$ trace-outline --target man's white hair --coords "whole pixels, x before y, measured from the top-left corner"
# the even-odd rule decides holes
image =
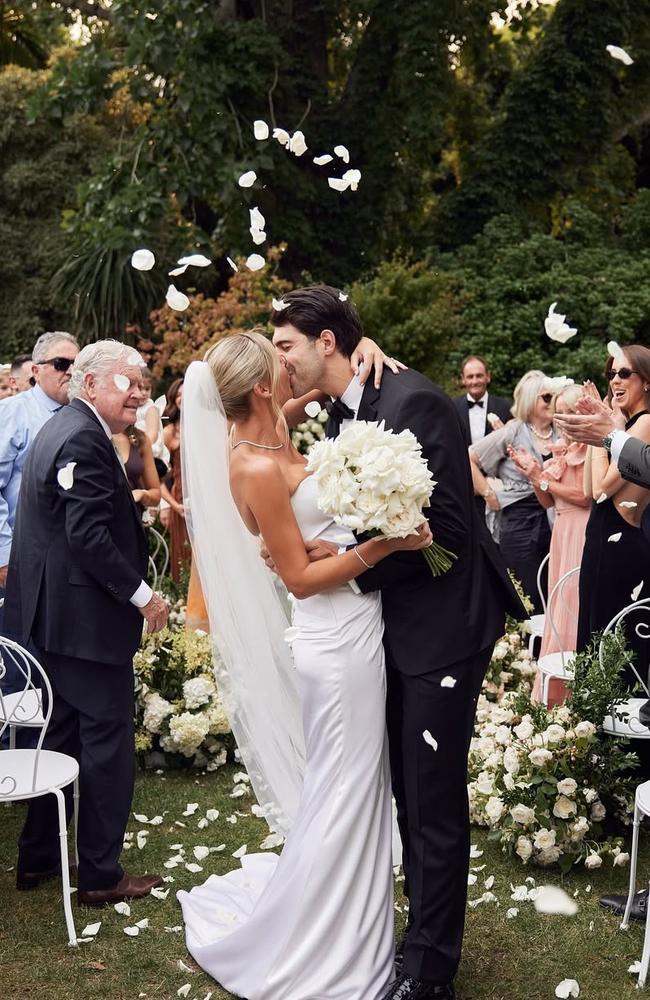
[[[85,392],[84,381],[86,375],[91,374],[100,379],[106,377],[115,367],[120,362],[126,365],[140,367],[144,365],[144,361],[140,355],[134,348],[112,339],[98,341],[84,347],[77,356],[71,370],[71,377],[68,387],[69,400],[80,397]]]
[[[33,347],[32,354],[32,362],[39,363],[45,361],[50,350],[54,344],[64,341],[70,342],[77,347],[79,346],[77,340],[69,333],[62,331],[54,331],[52,332],[46,332],[39,336]]]

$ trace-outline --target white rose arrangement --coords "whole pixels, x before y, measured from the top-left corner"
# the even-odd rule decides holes
[[[321,510],[333,517],[336,522],[354,531],[392,538],[401,538],[413,533],[426,519],[422,509],[430,505],[430,496],[436,484],[424,458],[417,438],[408,429],[398,433],[385,429],[384,422],[355,421],[334,440],[328,439],[315,443],[309,453],[307,468],[316,478],[319,492],[318,503]],[[456,556],[435,542],[422,552],[433,575],[437,576],[449,570]]]
[[[306,420],[296,425],[291,432],[291,441],[295,448],[302,454],[307,455],[314,444],[325,439],[325,427],[328,417],[327,411],[323,408],[315,417],[310,417]]]

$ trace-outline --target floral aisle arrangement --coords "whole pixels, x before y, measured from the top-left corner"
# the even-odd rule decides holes
[[[167,755],[177,755],[177,762],[214,770],[226,762],[226,751],[222,738],[231,731],[214,677],[212,644],[209,636],[201,630],[187,631],[182,625],[172,624],[155,634],[144,636],[141,647],[134,658],[136,701],[136,749],[143,754],[157,749]]]
[[[506,624],[506,633],[495,645],[492,657],[483,684],[483,692],[488,701],[500,702],[507,691],[514,690],[520,692],[530,693],[535,675],[535,663],[528,651],[528,634],[525,622],[519,622],[508,617]]]
[[[307,455],[314,444],[325,439],[325,427],[328,417],[327,411],[323,408],[316,416],[310,417],[306,420],[298,424],[291,432],[291,441],[295,448],[302,454]]]
[[[470,752],[468,789],[472,822],[490,828],[489,838],[501,842],[504,851],[515,854],[525,863],[530,860],[546,866],[557,864],[565,871],[578,862],[595,869],[608,859],[615,865],[625,864],[629,858],[622,850],[622,838],[611,835],[607,820],[630,823],[636,780],[632,770],[639,763],[625,741],[611,738],[602,732],[603,720],[626,695],[620,677],[621,664],[629,656],[620,633],[606,637],[602,668],[598,656],[598,640],[576,658],[575,677],[567,704],[550,709],[531,702],[527,692],[507,691],[498,703],[480,696],[475,731]]]

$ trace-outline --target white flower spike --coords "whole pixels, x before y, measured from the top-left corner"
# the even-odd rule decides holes
[[[77,463],[73,461],[69,462],[57,472],[57,480],[61,488],[67,491],[72,488],[74,481],[74,469]]]
[[[343,145],[338,145],[334,147],[334,153],[341,159],[346,163],[349,163],[350,157],[348,149]]]
[[[567,316],[554,312],[558,302],[553,302],[549,308],[548,314],[544,322],[545,331],[549,339],[561,343],[565,343],[577,333],[577,328],[570,328],[565,321]]]
[[[268,124],[263,120],[258,119],[254,121],[253,125],[254,137],[258,140],[266,140],[269,136],[270,132]]]
[[[621,47],[610,44],[606,46],[606,50],[611,57],[627,65],[632,65],[634,61],[626,51]]]
[[[568,916],[574,916],[578,911],[578,904],[563,890],[557,886],[547,885],[539,886],[539,890],[534,900],[534,907],[538,913]]]
[[[574,979],[564,979],[556,986],[555,995],[560,1000],[568,1000],[568,998],[574,998],[580,996],[580,988],[578,982]]]
[[[257,178],[256,172],[251,170],[243,173],[238,179],[238,183],[240,187],[244,188],[248,188],[252,187],[255,182]]]
[[[254,253],[249,256],[246,261],[246,266],[252,271],[257,271],[263,268],[266,262],[264,257],[259,254]]]
[[[131,259],[131,264],[134,269],[142,271],[147,271],[152,269],[155,264],[155,256],[150,250],[142,248],[133,252]]]
[[[422,735],[425,742],[435,750],[439,749],[438,748],[438,744],[429,731],[425,730]]]
[[[168,288],[166,295],[166,304],[172,309],[176,311],[184,311],[189,307],[190,301],[188,297],[177,289],[172,283]]]

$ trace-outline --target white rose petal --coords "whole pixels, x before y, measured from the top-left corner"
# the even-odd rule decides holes
[[[638,599],[644,585],[643,579],[633,590],[631,593],[631,599],[633,602]]]
[[[343,175],[343,179],[348,180],[350,187],[352,191],[356,191],[358,189],[358,185],[361,179],[361,172],[357,169],[353,169],[346,171]]]
[[[123,928],[123,932],[128,936],[135,937],[139,935],[139,928],[136,926],[130,926]]]
[[[348,300],[348,295],[342,292],[338,292],[338,297],[340,301],[344,302]]]
[[[211,823],[217,820],[219,816],[219,810],[211,808],[206,811],[206,817]]]
[[[495,881],[495,877],[492,875],[487,878],[484,883],[485,889],[490,890],[493,886]]]
[[[289,133],[285,130],[281,128],[273,128],[273,138],[277,140],[282,146],[287,146],[290,141],[290,137]]]
[[[472,844],[470,848],[470,856],[469,854],[470,859],[478,859],[483,856],[484,851],[478,849],[477,845]]]
[[[255,182],[257,178],[255,171],[251,170],[243,173],[238,179],[238,183],[240,187],[247,188],[251,187]]]
[[[238,267],[237,265],[232,258],[228,256],[227,259],[226,257],[228,263],[233,270],[234,272],[238,271]]]
[[[184,311],[189,307],[190,301],[188,297],[184,293],[180,291],[172,284],[170,284],[167,290],[166,297],[166,302],[169,307],[176,311]]]
[[[270,132],[268,124],[263,120],[258,119],[254,121],[253,125],[254,137],[258,140],[266,140],[269,136]]]
[[[143,814],[138,814],[134,813],[133,815],[135,820],[141,823],[145,824],[149,823],[149,820],[147,816]]]
[[[493,427],[496,423],[500,422],[500,418],[497,414],[493,412],[489,412],[486,418],[488,423]]]
[[[580,996],[580,990],[578,982],[574,979],[564,979],[556,986],[555,995],[560,1000],[567,1000],[572,997],[574,998]]]
[[[194,814],[197,810],[199,806],[199,803],[187,803],[186,808],[182,815],[188,817]]]
[[[284,838],[282,835],[275,833],[271,833],[264,839],[260,845],[260,849],[267,850],[281,846],[284,842]]]
[[[190,862],[185,864],[185,869],[194,874],[195,874],[203,870],[202,866],[194,862]]]
[[[113,381],[117,389],[121,392],[125,392],[129,389],[130,381],[128,377],[123,374],[117,373],[113,375]]]
[[[96,936],[101,926],[102,922],[100,919],[100,921],[87,925],[82,932],[82,937],[92,937]]]
[[[534,901],[535,908],[538,913],[570,916],[574,916],[578,911],[578,904],[564,890],[559,887],[550,885],[539,886],[539,890]]]
[[[242,858],[247,852],[247,846],[248,845],[244,844],[234,852],[233,852],[231,856],[238,859]]]
[[[308,148],[306,143],[304,133],[298,129],[291,137],[288,147],[291,152],[298,157],[302,156]]]
[[[444,688],[452,688],[456,686],[457,680],[453,677],[447,674],[442,680],[440,686]]]
[[[259,245],[266,241],[267,237],[266,232],[262,231],[264,230],[255,229],[251,227],[250,230],[251,237],[255,245]]]
[[[622,536],[622,532],[618,532],[613,534],[608,537],[607,541],[610,542],[617,543],[615,542],[621,541],[620,540]]]
[[[285,300],[273,298],[272,301],[272,306],[275,311],[281,311],[289,307],[289,303],[284,301]]]
[[[193,854],[197,861],[201,861],[208,857],[210,853],[210,849],[206,846],[200,846],[193,847]]]
[[[172,933],[181,933],[183,929],[181,925],[174,926],[165,926],[164,928],[165,932]]]
[[[69,490],[72,488],[74,480],[74,469],[77,463],[72,461],[67,463],[64,467],[58,470],[57,475],[57,480],[62,489]]]
[[[149,249],[138,249],[132,255],[131,260],[131,264],[134,269],[142,271],[147,271],[152,269],[155,264],[155,256]]]
[[[149,833],[148,831],[138,831],[136,837],[137,845],[138,849],[142,850],[146,846],[147,840]]]
[[[622,867],[628,864],[630,857],[629,853],[620,852],[614,859],[613,865]]]
[[[144,362],[140,354],[134,351],[127,358],[127,364],[133,366],[143,366]]]
[[[637,976],[641,970],[641,962],[638,960],[628,967],[628,972]]]
[[[245,262],[247,267],[252,271],[257,271],[264,267],[266,262],[264,257],[258,254],[253,253],[249,256]]]
[[[177,996],[182,998],[187,997],[191,989],[191,983],[187,983],[180,987],[177,991]]]
[[[517,917],[519,912],[518,908],[512,907],[514,908],[509,908],[506,913],[506,918],[509,919],[513,919]]]
[[[138,921],[137,921],[135,926],[139,928],[140,929],[148,929],[149,925],[149,920],[148,918],[144,918]]]
[[[626,509],[633,509],[638,506],[636,502],[630,501],[623,501],[619,503],[619,507]]]
[[[325,165],[333,160],[333,157],[329,154],[324,154],[313,158],[313,163],[320,166]]]
[[[328,183],[331,188],[340,192],[346,191],[350,184],[349,180],[344,178],[328,177]]]
[[[338,145],[334,147],[334,153],[346,163],[349,163],[350,157],[348,149],[343,145]]]
[[[632,65],[634,61],[624,49],[615,45],[610,44],[606,46],[606,50],[611,57],[627,65]]]
[[[564,343],[577,333],[577,328],[570,328],[565,321],[567,316],[555,313],[555,308],[558,302],[553,302],[549,308],[548,314],[544,322],[545,331],[547,336],[552,340],[557,342]]]
[[[129,917],[131,912],[130,905],[125,902],[119,902],[114,904],[114,908],[117,913],[124,916]]]
[[[476,874],[470,873],[469,872],[467,882],[468,886],[472,886],[472,885],[476,884],[478,878]]]
[[[298,637],[299,633],[299,629],[294,626],[287,628],[284,632],[284,641],[287,643],[291,643]]]
[[[195,970],[190,967],[185,963],[181,960],[178,960],[177,967],[180,971],[189,973],[193,974]]]
[[[425,742],[429,745],[435,750],[439,749],[438,748],[438,744],[429,731],[425,730],[422,735]]]
[[[208,267],[213,262],[208,258],[201,254],[194,254],[192,255],[184,256],[178,260],[178,264],[186,267],[190,266],[199,267]]]
[[[153,887],[150,891],[150,895],[160,900],[166,900],[168,896],[170,889],[164,889],[161,887]]]

